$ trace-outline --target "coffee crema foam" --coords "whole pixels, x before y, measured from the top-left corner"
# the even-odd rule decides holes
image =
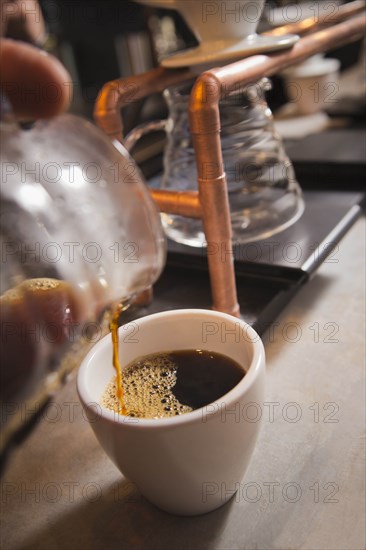
[[[124,407],[128,416],[133,417],[156,419],[176,416],[193,411],[192,407],[180,403],[172,391],[177,381],[177,365],[168,354],[157,353],[150,355],[148,359],[144,356],[143,360],[135,360],[126,367],[123,371],[122,383]],[[117,396],[117,389],[116,378],[115,375],[106,388],[101,401],[102,406],[121,414],[121,405]]]

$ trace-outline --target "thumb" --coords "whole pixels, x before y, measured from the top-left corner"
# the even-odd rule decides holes
[[[28,44],[10,39],[0,39],[0,90],[5,93],[11,104],[16,118],[24,121],[52,117],[67,109],[72,96],[72,84],[70,75],[58,59]]]

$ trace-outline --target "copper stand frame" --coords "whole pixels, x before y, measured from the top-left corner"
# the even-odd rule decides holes
[[[232,91],[271,75],[312,55],[362,38],[365,33],[366,15],[356,15],[365,10],[364,1],[356,1],[339,8],[332,18],[336,25],[324,29],[329,22],[326,16],[317,20],[311,18],[275,29],[269,33],[275,35],[291,33],[301,34],[311,33],[302,38],[290,49],[277,53],[253,56],[225,66],[202,73],[197,79],[191,93],[189,111],[190,126],[193,138],[198,174],[198,192],[179,192],[163,190],[154,190],[150,192],[162,212],[202,219],[208,247],[208,261],[214,309],[240,317],[236,289],[229,203],[220,139],[220,128],[219,101],[224,98]],[[191,80],[196,76],[188,69],[173,70],[159,67],[141,75],[108,82],[102,89],[97,99],[94,114],[96,122],[109,137],[123,143],[123,129],[120,110],[130,102],[143,98],[154,92]]]

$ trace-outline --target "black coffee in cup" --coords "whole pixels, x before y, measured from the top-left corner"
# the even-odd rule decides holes
[[[190,412],[213,402],[235,387],[245,374],[244,369],[234,360],[222,354],[205,350],[178,350],[147,355],[136,359],[126,366],[122,374],[124,414],[135,417],[144,418],[157,418],[170,417]],[[121,405],[116,392],[116,381],[114,377],[107,387],[102,397],[102,405],[117,412],[121,412]]]

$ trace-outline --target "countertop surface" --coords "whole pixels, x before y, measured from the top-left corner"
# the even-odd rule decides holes
[[[113,549],[176,550],[217,549],[251,549],[362,550],[365,546],[365,218],[357,221],[332,255],[289,304],[264,337],[267,359],[266,401],[261,405],[262,427],[251,463],[236,495],[229,503],[216,511],[200,517],[176,517],[160,511],[146,501],[132,483],[125,480],[101,449],[84,417],[76,393],[75,376],[68,382],[41,416],[40,421],[24,443],[12,453],[2,480],[2,521],[1,540],[3,549],[74,550]]]

